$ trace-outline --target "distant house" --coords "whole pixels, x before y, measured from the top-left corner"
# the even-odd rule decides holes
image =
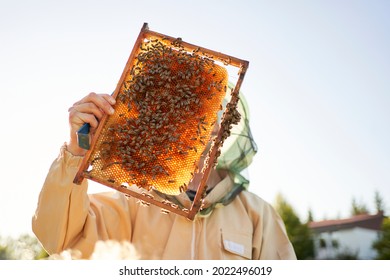
[[[381,233],[381,227],[384,217],[383,212],[379,212],[374,215],[365,214],[357,215],[347,219],[329,220],[310,222],[309,227],[314,231],[315,259],[362,259],[364,260],[375,259],[376,255],[376,251],[372,247],[373,242],[378,239]]]

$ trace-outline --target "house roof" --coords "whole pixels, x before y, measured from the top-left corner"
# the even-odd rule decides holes
[[[338,231],[338,230],[354,228],[356,227],[380,231],[384,216],[382,211],[381,211],[374,215],[366,214],[362,214],[354,216],[350,218],[318,221],[314,221],[309,223],[309,227],[316,232],[321,233],[321,232]]]

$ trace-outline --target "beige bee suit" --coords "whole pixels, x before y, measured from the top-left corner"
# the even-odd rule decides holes
[[[80,185],[73,184],[73,180],[83,158],[73,156],[63,147],[59,156],[52,164],[40,194],[37,208],[32,220],[33,231],[49,254],[58,253],[69,248],[81,251],[84,258],[88,258],[94,250],[95,243],[99,240],[108,240],[129,241],[134,245],[141,259],[296,259],[293,248],[287,236],[283,222],[274,209],[266,202],[254,194],[244,190],[227,206],[218,206],[207,216],[196,215],[194,222],[174,213],[162,214],[160,208],[153,205],[146,207],[139,204],[135,198],[127,198],[120,192],[111,192],[96,194],[87,194],[87,179]],[[233,187],[232,181],[227,176],[205,198],[206,207],[216,201]],[[191,202],[184,193],[178,197],[182,203],[190,206]]]

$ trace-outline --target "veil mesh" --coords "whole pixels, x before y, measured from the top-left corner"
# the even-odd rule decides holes
[[[207,214],[212,211],[215,206],[220,203],[224,205],[228,204],[243,190],[248,189],[249,185],[248,167],[252,162],[253,158],[257,152],[257,146],[252,135],[249,122],[250,118],[248,105],[242,92],[238,93],[240,98],[237,105],[237,109],[241,116],[239,123],[235,125],[233,125],[230,131],[230,136],[225,140],[221,149],[221,154],[218,158],[216,166],[217,170],[225,170],[233,180],[233,187],[230,192],[226,194],[223,198],[207,208],[202,210],[200,214]],[[229,88],[232,89],[233,85],[229,83]]]

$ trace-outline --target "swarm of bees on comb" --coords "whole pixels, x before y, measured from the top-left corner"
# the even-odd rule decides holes
[[[240,115],[237,111],[238,89],[232,92],[226,107],[221,106],[227,97],[229,74],[225,66],[229,64],[230,57],[223,57],[223,63],[218,63],[209,52],[184,42],[179,38],[173,38],[148,30],[146,23],[144,25],[113,96],[118,100],[114,107],[115,113],[104,118],[98,127],[91,146],[75,179],[78,184],[85,177],[141,199],[144,205],[152,203],[162,207],[165,213],[179,207],[170,203],[157,203],[150,194],[144,192],[141,196],[132,192],[128,186],[135,185],[147,191],[155,190],[168,195],[176,195],[186,190],[195,173],[202,172],[205,176],[199,191],[203,191],[210,169],[215,166],[223,142],[229,135],[231,126],[240,120]],[[203,169],[199,171],[199,162],[206,158]],[[223,113],[222,122],[218,125],[218,113]],[[244,71],[241,66],[240,71],[242,81]],[[183,209],[186,216],[190,210]],[[214,133],[217,127],[219,133]],[[198,201],[193,202],[198,205]]]

